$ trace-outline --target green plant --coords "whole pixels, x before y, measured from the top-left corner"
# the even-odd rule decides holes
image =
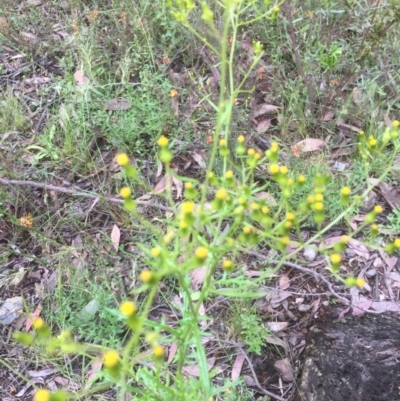
[[[395,208],[387,217],[387,219],[388,223],[384,226],[396,233],[400,232],[400,210],[399,208]]]
[[[165,199],[171,218],[155,229],[142,213],[138,212],[131,188],[123,187],[120,192],[126,210],[130,211],[139,224],[154,232],[153,244],[140,244],[143,268],[139,274],[140,284],[128,295],[120,300],[119,311],[114,311],[115,318],[123,322],[130,334],[122,349],[101,348],[104,370],[98,375],[102,382],[83,393],[87,396],[101,388],[115,387],[120,400],[124,400],[126,393],[143,400],[210,400],[237,384],[228,381],[222,386],[217,386],[212,378],[219,372],[208,369],[206,348],[203,340],[209,336],[199,325],[208,319],[201,311],[205,303],[217,296],[237,298],[256,298],[263,295],[258,288],[273,272],[279,270],[286,261],[311,244],[357,208],[362,198],[374,187],[370,183],[360,195],[355,196],[350,187],[344,185],[337,197],[344,209],[326,224],[327,187],[330,179],[328,174],[316,175],[310,184],[310,178],[292,171],[285,165],[279,163],[279,148],[276,142],[263,154],[245,146],[245,136],[234,138],[232,133],[235,99],[247,91],[243,86],[264,55],[261,42],[253,42],[250,65],[244,76],[238,79],[234,69],[235,43],[240,28],[258,21],[271,21],[275,24],[279,14],[279,3],[272,6],[268,1],[262,4],[226,0],[216,5],[222,21],[221,25],[216,23],[217,12],[204,2],[202,6],[203,32],[194,28],[191,20],[195,6],[191,0],[171,2],[173,16],[213,52],[219,60],[220,76],[220,93],[217,101],[208,100],[216,112],[211,153],[204,176],[198,179],[177,175],[171,164],[173,157],[170,140],[164,134],[158,138],[159,160],[163,163],[167,176],[184,182],[184,202],[178,205],[173,199],[171,185],[167,184]],[[91,346],[74,338],[68,330],[55,337],[43,319],[39,318],[34,321],[35,334],[16,333],[14,338],[27,345],[38,343],[50,354],[73,353],[95,359]],[[375,219],[383,210],[378,204],[366,217],[356,230],[342,237],[337,243],[318,249],[325,257],[334,279],[351,287],[364,285],[364,281],[349,275],[342,275],[340,268],[341,256],[351,238],[365,228],[376,234]],[[381,136],[369,136],[361,131],[358,139],[359,150],[367,174],[374,155],[388,150],[388,162],[378,181],[388,173],[395,154],[400,150],[399,135],[399,124],[396,120]],[[163,317],[157,320],[151,317],[150,311],[162,284],[171,276],[177,281],[182,298],[180,314],[172,325]],[[279,257],[255,279],[247,276],[244,269],[238,268],[241,255],[259,247],[273,249],[279,252]],[[255,168],[261,164],[266,164],[269,179],[277,188],[281,196],[281,202],[275,206],[256,196],[270,184],[261,184],[254,179]],[[260,319],[255,315],[243,319],[241,332],[245,340],[257,353],[264,335]],[[117,161],[128,178],[141,185],[142,181],[135,167],[131,165],[127,154],[117,154]],[[317,233],[304,240],[300,231],[303,223],[312,219],[318,228]],[[195,290],[191,285],[191,273],[201,266],[204,273],[201,286]],[[39,390],[34,401],[68,398],[64,393],[50,395],[46,390]],[[184,373],[186,365],[198,366],[198,377],[185,378]],[[386,245],[385,250],[390,253],[400,248],[400,238]],[[166,349],[177,348],[170,362],[165,360]],[[307,184],[309,188],[308,194],[293,201]],[[251,330],[257,328],[256,341],[249,338]],[[375,249],[380,249],[380,244],[372,241],[368,244]],[[218,175],[215,170],[217,163],[221,166]],[[252,6],[256,7],[252,13],[247,14]]]
[[[265,344],[265,339],[271,334],[265,326],[259,316],[254,313],[249,313],[247,312],[241,316],[241,338],[248,348],[249,352],[253,352],[259,355],[261,354],[261,349]]]

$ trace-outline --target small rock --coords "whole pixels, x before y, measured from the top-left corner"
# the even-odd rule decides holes
[[[274,364],[275,369],[276,369],[281,376],[282,380],[286,382],[292,382],[294,379],[294,374],[293,369],[288,358],[286,358],[281,360],[277,360]]]
[[[266,325],[267,328],[273,332],[275,332],[283,330],[287,328],[289,324],[288,322],[267,322]]]
[[[374,261],[373,265],[375,268],[379,268],[383,267],[383,262],[381,258],[377,257]]]
[[[347,248],[345,252],[348,257],[353,257],[357,254],[356,253],[353,249],[349,248]]]
[[[377,274],[377,270],[373,268],[374,269],[369,269],[369,270],[365,272],[365,276],[369,278],[373,277]]]
[[[311,262],[315,260],[317,256],[318,253],[317,252],[315,249],[308,247],[306,248],[305,249],[303,255],[306,260]]]
[[[311,305],[302,304],[298,305],[298,310],[301,312],[305,312],[309,311],[312,307],[312,305]]]
[[[18,296],[19,297],[10,298],[5,301],[0,308],[0,323],[7,325],[12,323],[23,311],[23,302],[22,297]]]
[[[362,202],[362,206],[363,211],[367,212],[369,211],[375,206],[377,202],[378,196],[374,191],[371,191],[368,195],[363,198]]]

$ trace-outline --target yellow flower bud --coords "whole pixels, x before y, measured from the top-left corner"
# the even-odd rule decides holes
[[[250,226],[246,226],[244,227],[243,228],[243,233],[247,235],[251,233],[251,228]]]
[[[161,254],[161,250],[159,248],[155,247],[150,250],[152,251],[150,251],[153,257],[157,257]]]
[[[164,353],[164,348],[160,345],[155,345],[153,348],[153,355],[157,358],[161,358],[163,357],[165,352]]]
[[[225,139],[221,139],[219,142],[219,145],[222,147],[226,147],[227,145],[227,141]]]
[[[320,202],[322,202],[324,198],[325,197],[321,194],[316,194],[315,197],[315,201]]]
[[[342,259],[340,255],[338,254],[331,254],[330,257],[331,262],[334,264],[338,264],[340,263]]]
[[[291,212],[288,212],[286,215],[286,219],[290,221],[296,220],[295,219],[295,214]]]
[[[141,280],[145,283],[148,283],[152,280],[153,276],[152,272],[148,270],[143,270],[140,274],[139,276]]]
[[[159,146],[163,148],[167,146],[169,142],[168,138],[164,136],[162,136],[158,139],[157,143]]]
[[[193,187],[194,187],[192,182],[186,182],[184,186],[185,186],[185,189],[193,189]]]
[[[317,211],[322,211],[324,208],[324,206],[322,202],[316,202],[314,205],[314,209]]]
[[[182,204],[182,210],[184,214],[189,214],[193,213],[193,212],[195,208],[195,204],[193,202],[187,201]]]
[[[263,214],[268,214],[269,212],[269,208],[267,206],[263,206],[261,210]]]
[[[136,311],[136,306],[134,302],[130,301],[124,301],[120,306],[120,311],[124,316],[129,317],[133,315]]]
[[[363,287],[366,283],[366,281],[362,278],[358,278],[356,281],[356,285],[359,287]]]
[[[125,199],[130,197],[131,195],[131,189],[128,187],[122,187],[120,190],[120,196]]]
[[[341,191],[341,194],[344,196],[349,196],[351,192],[350,188],[348,187],[343,187]]]
[[[216,195],[216,199],[221,200],[226,200],[228,196],[228,195],[227,191],[223,188],[219,188],[221,189],[217,190]]]
[[[383,212],[383,209],[381,205],[376,205],[373,210],[376,214],[379,214]]]
[[[224,260],[222,264],[223,269],[228,271],[231,270],[232,270],[233,266],[233,262],[230,260]]]
[[[346,235],[345,235],[341,237],[341,242],[344,244],[348,244],[350,240],[350,237]]]
[[[229,170],[228,170],[225,175],[225,176],[227,179],[231,179],[232,178],[234,174],[233,171]]]
[[[256,152],[255,151],[253,148],[249,148],[251,149],[248,149],[247,154],[250,156],[254,156]]]
[[[51,394],[48,390],[44,389],[40,389],[38,390],[37,390],[33,398],[33,401],[50,401],[51,395]]]
[[[276,153],[278,150],[278,143],[274,142],[272,143],[270,148],[271,152]]]
[[[279,171],[279,166],[277,164],[273,164],[269,166],[269,170],[271,174],[277,174]]]
[[[400,248],[400,238],[396,238],[394,241],[394,244],[396,248]]]
[[[119,153],[121,154],[117,154],[116,159],[117,163],[122,166],[128,165],[129,163],[129,159],[128,155],[124,153]]]
[[[119,363],[120,359],[119,354],[117,351],[113,350],[108,350],[103,356],[103,363],[106,368],[112,368],[116,367]]]
[[[246,138],[242,135],[240,135],[237,139],[238,142],[240,143],[244,143],[245,139]]]
[[[286,166],[281,166],[280,169],[280,173],[284,175],[286,175],[288,172],[288,167]]]
[[[300,183],[304,183],[306,181],[306,177],[304,175],[300,175],[298,178],[298,180]]]
[[[195,252],[195,255],[198,259],[203,260],[207,258],[208,254],[208,249],[206,247],[202,246],[201,246],[197,248]]]
[[[400,124],[400,122],[398,120],[394,120],[392,123],[392,125],[394,128],[398,128]]]
[[[44,324],[44,320],[41,318],[40,317],[36,318],[33,322],[33,327],[37,330],[39,330],[43,328],[45,323]]]

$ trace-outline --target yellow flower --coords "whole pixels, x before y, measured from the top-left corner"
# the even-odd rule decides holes
[[[376,146],[377,142],[377,140],[375,138],[371,137],[370,137],[368,141],[369,145],[372,147]]]
[[[315,197],[315,201],[320,202],[322,202],[324,198],[325,197],[321,194],[316,194]]]
[[[208,178],[211,179],[214,177],[214,173],[213,172],[209,172],[211,173],[208,173]]]
[[[149,283],[153,277],[153,275],[151,271],[147,270],[143,270],[140,274],[139,276],[141,280],[145,283]]]
[[[153,348],[153,353],[155,357],[160,358],[164,356],[164,348],[160,345],[155,345]]]
[[[363,287],[366,283],[366,281],[362,278],[358,278],[356,281],[356,285],[359,287]]]
[[[129,164],[129,158],[127,154],[125,153],[124,153],[117,154],[116,159],[116,160],[119,165],[124,166]]]
[[[249,148],[251,149],[248,149],[247,154],[250,156],[254,156],[256,152],[255,151],[253,148]]]
[[[216,195],[216,199],[220,200],[224,200],[227,199],[228,195],[226,190],[223,188],[219,188],[221,189],[217,190]]]
[[[276,153],[278,150],[278,143],[274,142],[272,143],[270,148],[271,152]]]
[[[39,317],[35,319],[33,323],[33,327],[37,330],[39,330],[43,328],[44,326],[44,320],[41,318]]]
[[[169,96],[172,97],[176,97],[178,95],[178,91],[176,89],[172,89],[169,93]]]
[[[193,183],[191,182],[186,182],[185,185],[185,189],[193,189]]]
[[[307,202],[311,204],[312,203],[314,203],[315,199],[315,197],[313,195],[309,195],[307,198]]]
[[[208,249],[206,247],[202,246],[201,246],[197,248],[195,252],[195,256],[199,259],[203,260],[207,258],[208,254]]]
[[[283,236],[280,240],[282,244],[287,245],[290,241],[290,240],[289,236]]]
[[[120,359],[119,354],[117,351],[113,350],[108,350],[103,356],[103,362],[105,367],[108,368],[112,368],[116,367],[119,363]]]
[[[400,248],[400,238],[396,238],[394,241],[394,244],[396,248]]]
[[[179,222],[179,227],[183,230],[187,228],[188,228],[188,224],[184,221],[183,220]]]
[[[257,152],[254,154],[254,158],[257,160],[259,160],[261,158],[261,154]]]
[[[344,244],[348,244],[350,240],[350,237],[346,235],[345,235],[341,237],[341,242]]]
[[[187,201],[182,204],[182,210],[184,214],[189,214],[193,213],[193,212],[195,208],[195,204],[193,202]]]
[[[286,175],[288,172],[288,167],[286,166],[281,166],[280,169],[280,173],[284,175]]]
[[[269,170],[271,174],[277,174],[279,171],[279,166],[277,164],[273,164],[269,166]]]
[[[291,228],[293,225],[292,221],[286,221],[285,224],[284,224],[286,228]]]
[[[33,398],[33,401],[50,401],[51,394],[48,390],[44,389],[41,389],[37,390]]]
[[[166,147],[168,145],[169,141],[167,137],[163,136],[162,136],[158,138],[157,144],[161,147]]]
[[[246,234],[250,234],[251,232],[251,227],[249,226],[245,226],[243,229],[243,233]]]
[[[233,172],[234,171],[228,170],[225,175],[225,176],[227,179],[231,179],[233,176]]]
[[[341,191],[342,195],[345,196],[349,196],[351,192],[350,188],[348,187],[343,187]]]
[[[269,208],[267,206],[263,206],[261,210],[263,214],[268,214],[269,212]]]
[[[246,202],[247,201],[243,198],[241,196],[238,200],[238,204],[240,205],[244,205]]]
[[[124,301],[120,306],[120,311],[124,316],[129,317],[133,315],[136,311],[136,306],[134,302],[130,301]]]
[[[240,135],[237,139],[237,140],[239,143],[243,143],[245,141],[245,137],[242,135]]]
[[[288,212],[286,215],[286,219],[290,221],[293,221],[295,218],[295,214],[291,212]]]
[[[150,250],[152,251],[150,251],[153,257],[157,257],[161,254],[161,250],[159,248],[155,247]]]
[[[376,214],[379,214],[383,212],[383,209],[381,205],[376,205],[373,210]]]
[[[359,130],[359,135],[362,136],[366,133],[362,130],[360,132]]]
[[[306,177],[304,175],[300,175],[298,178],[298,180],[300,183],[304,183],[306,181]]]
[[[287,184],[289,185],[293,185],[294,181],[292,178],[290,178],[287,180]]]
[[[122,187],[120,190],[120,196],[125,199],[130,197],[131,195],[131,189],[128,187]]]
[[[227,145],[227,141],[225,139],[221,139],[219,142],[219,145],[222,147],[226,147]]]
[[[254,210],[258,210],[260,207],[260,205],[255,202],[253,202],[250,206],[251,209]]]
[[[400,122],[398,120],[394,120],[392,123],[392,125],[394,128],[398,128],[400,124]]]
[[[275,6],[273,10],[273,11],[277,13],[278,11],[279,13],[280,9],[278,6]]]
[[[224,260],[222,264],[223,269],[226,270],[231,270],[233,267],[233,262],[230,260]]]
[[[314,209],[317,211],[322,211],[324,208],[324,206],[322,202],[316,202],[314,205]]]
[[[342,259],[340,255],[338,254],[331,254],[330,257],[331,262],[334,264],[338,264],[340,263]]]

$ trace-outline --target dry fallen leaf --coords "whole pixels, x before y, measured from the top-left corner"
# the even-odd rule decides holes
[[[120,234],[121,236],[120,230],[116,224],[114,224],[111,233],[111,240],[114,248],[117,253],[118,251],[120,239]]]
[[[168,358],[168,364],[170,364],[172,362],[173,358],[175,355],[178,349],[178,347],[176,343],[174,342],[170,345],[169,349]]]
[[[233,381],[237,380],[239,378],[243,364],[245,360],[245,358],[244,353],[240,351],[237,355],[236,357],[232,368],[231,379]]]
[[[176,194],[176,199],[180,199],[182,196],[183,186],[183,182],[177,178],[173,176],[172,175],[172,179],[174,186],[175,184]]]
[[[326,122],[332,120],[333,116],[334,116],[334,112],[330,111],[328,112],[327,112],[323,118],[323,121]]]
[[[261,115],[267,114],[270,113],[276,114],[277,113],[279,108],[276,106],[268,104],[260,104],[262,105],[258,105],[254,111],[252,117],[255,118]]]
[[[205,169],[207,166],[204,160],[204,156],[201,154],[197,152],[190,152],[190,154],[192,157],[197,163],[201,168]]]
[[[292,146],[292,150],[295,156],[299,157],[301,153],[315,151],[320,150],[325,144],[325,142],[319,139],[313,138],[306,138],[306,139],[299,142]]]
[[[292,382],[294,379],[294,372],[290,362],[288,358],[284,358],[284,359],[276,361],[274,364],[275,369],[277,370],[282,378],[283,381],[288,382]]]
[[[361,105],[361,94],[360,90],[356,87],[353,90],[353,99],[355,104],[359,106]]]
[[[380,182],[379,185],[378,185],[381,191],[382,195],[388,203],[393,209],[399,208],[400,206],[400,196],[395,189],[390,185],[384,182]]]
[[[273,332],[281,331],[282,330],[286,329],[289,325],[289,323],[287,322],[267,322],[266,325],[267,328]]]
[[[366,259],[369,259],[369,252],[367,247],[357,240],[353,239],[350,239],[349,244],[348,244],[350,248],[354,250],[356,254]]]
[[[271,206],[277,206],[277,202],[274,197],[267,192],[265,191],[259,191],[261,192],[257,192],[254,196],[259,199],[262,200],[264,200],[266,203],[267,204]]]
[[[61,385],[64,390],[68,390],[73,391],[75,392],[80,390],[81,388],[81,386],[77,383],[69,379],[60,377],[61,376],[58,376],[54,378],[54,380],[55,382]]]
[[[289,280],[288,274],[284,273],[286,274],[282,274],[279,280],[279,287],[281,290],[285,290],[290,287],[290,278]]]
[[[153,191],[153,193],[157,194],[161,193],[165,191],[167,186],[167,179],[168,179],[167,175],[164,175],[161,179],[156,185]]]
[[[199,366],[197,365],[187,365],[182,368],[182,371],[188,375],[198,377],[200,376]],[[208,359],[207,360],[207,368],[209,372],[214,365],[217,358],[213,357]]]
[[[84,85],[90,82],[89,78],[86,76],[82,70],[78,70],[74,73],[74,77],[75,83],[79,86]]]
[[[105,107],[106,110],[118,111],[130,109],[132,106],[127,100],[123,99],[115,98],[117,99],[113,99],[106,104]]]
[[[265,119],[258,123],[257,128],[257,132],[260,133],[265,133],[267,131],[271,124],[271,119]]]
[[[189,274],[191,278],[191,284],[193,291],[197,291],[203,283],[204,281],[207,270],[207,266],[202,266],[200,267],[190,271]]]

